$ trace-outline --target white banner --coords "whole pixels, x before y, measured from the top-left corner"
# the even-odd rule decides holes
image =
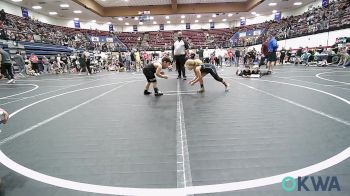
[[[241,32],[243,33],[239,33],[239,37],[246,37],[246,32]]]
[[[114,43],[113,42],[113,38],[106,38],[106,42]]]
[[[92,35],[91,40],[92,41],[99,42],[99,37],[93,37]]]
[[[259,30],[257,30],[252,33],[254,34],[252,35],[257,36],[261,34],[261,31]]]

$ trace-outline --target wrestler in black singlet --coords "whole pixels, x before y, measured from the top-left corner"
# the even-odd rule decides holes
[[[156,71],[157,68],[155,67],[153,63],[147,65],[143,68],[143,72],[148,82],[157,82],[155,75]]]
[[[207,63],[205,63],[201,65],[201,70],[200,68],[201,73],[205,73],[209,74],[207,73],[211,74],[214,79],[220,82],[223,82],[223,78],[219,77],[216,70],[215,65]]]

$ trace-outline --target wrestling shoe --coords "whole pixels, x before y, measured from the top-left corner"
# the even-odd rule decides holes
[[[159,92],[155,93],[155,96],[162,96],[163,94],[163,92],[161,91],[157,91]]]
[[[199,91],[196,92],[200,93],[204,93],[205,91],[204,87],[203,89],[202,87]]]
[[[148,95],[152,94],[152,93],[146,90],[144,91],[144,95]]]

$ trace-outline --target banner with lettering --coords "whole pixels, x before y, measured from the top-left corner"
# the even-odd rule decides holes
[[[29,18],[29,13],[27,8],[21,7],[22,12],[22,16],[27,18],[28,16]]]
[[[245,19],[240,19],[240,26],[245,26],[246,24],[246,19],[244,18]]]

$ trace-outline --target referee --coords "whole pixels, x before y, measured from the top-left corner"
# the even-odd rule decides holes
[[[186,55],[188,51],[189,47],[187,42],[183,40],[182,33],[183,32],[178,32],[178,38],[174,43],[172,47],[173,60],[177,61],[176,62],[176,66],[178,73],[178,79],[181,79],[181,74],[182,72],[183,79],[186,80],[185,65],[186,59]]]

